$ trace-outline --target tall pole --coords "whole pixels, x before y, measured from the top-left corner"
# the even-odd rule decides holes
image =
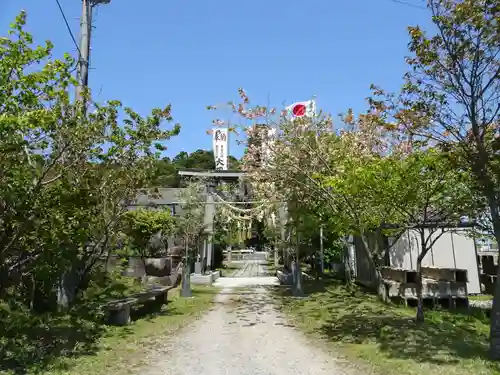
[[[296,265],[295,269],[296,275],[296,281],[293,290],[293,295],[296,297],[302,297],[303,295],[302,282],[302,274],[300,266],[300,232],[297,224],[296,231]]]
[[[75,101],[82,101],[83,99],[82,95],[84,86],[88,87],[88,72],[90,48],[90,38],[92,9],[93,1],[97,0],[82,0],[82,11],[80,23],[80,36],[77,66],[77,85],[75,89]],[[63,276],[58,293],[58,301],[63,307],[67,307],[68,303],[68,297],[65,276]],[[111,0],[104,0],[108,2]]]
[[[91,42],[92,18],[92,11],[95,6],[102,4],[109,4],[112,0],[82,0],[82,10],[80,24],[80,31],[79,52],[77,68],[77,86],[75,92],[75,101],[82,101],[84,88],[88,87],[89,66]]]
[[[280,227],[281,242],[283,257],[283,265],[287,267],[286,247],[285,243],[286,239],[286,227],[285,229],[286,222],[286,209],[284,204],[282,204],[279,209]]]
[[[90,50],[90,46],[92,18],[92,0],[82,0],[82,11],[80,23],[80,34],[79,53],[77,69],[77,80],[78,84],[76,88],[75,97],[76,101],[83,101],[83,89],[88,86],[88,74]]]
[[[82,12],[80,24],[80,39],[77,66],[77,85],[75,91],[75,101],[82,101],[83,86],[88,86],[88,71],[90,47],[91,14],[92,10],[91,0],[82,0]],[[68,289],[67,272],[61,278],[57,297],[59,305],[64,308],[67,308],[70,301],[70,296],[68,293]]]
[[[298,206],[297,196],[295,196],[294,202],[295,206],[294,209],[295,223],[296,237],[295,262],[296,260],[295,267],[295,273],[296,273],[294,286],[292,292],[295,297],[299,297],[303,296],[302,283],[302,274],[300,266],[300,257],[301,227],[301,220],[299,219]]]
[[[182,279],[181,293],[181,297],[192,297],[192,293],[190,283],[190,274],[189,253],[189,240],[187,235],[185,238],[185,266],[183,270]]]

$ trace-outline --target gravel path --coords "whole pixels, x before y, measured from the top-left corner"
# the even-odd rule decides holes
[[[249,258],[243,263],[242,267],[236,270],[231,277],[224,277],[218,278],[214,285],[215,286],[227,289],[252,286],[273,285],[278,285],[279,283],[278,279],[273,276],[266,276],[267,274],[266,267],[267,261],[263,258],[262,253],[257,253]]]
[[[357,373],[347,367],[340,361],[312,346],[302,334],[287,324],[284,318],[274,307],[272,298],[264,287],[258,286],[244,292],[236,293],[233,288],[239,286],[238,279],[271,279],[250,277],[258,268],[250,263],[241,278],[219,278],[234,280],[226,283],[224,290],[216,298],[216,307],[191,327],[166,342],[164,347],[157,351],[150,360],[150,366],[142,371],[141,375],[303,375],[344,375]],[[240,302],[235,302],[236,297]]]
[[[254,252],[256,253],[246,255],[244,260],[231,262],[237,264],[243,265],[238,269],[234,271],[231,277],[258,277],[266,275],[266,271],[265,266],[267,263],[265,253],[261,252]]]
[[[152,358],[150,367],[142,371],[142,375],[268,375],[348,375],[347,368],[340,362],[314,347],[297,331],[286,323],[283,317],[274,308],[269,296],[264,288],[258,287],[250,293],[241,293],[242,302],[235,307],[230,298],[235,296],[230,289],[224,290],[217,298],[218,306],[188,330],[170,340],[156,358]]]
[[[231,276],[234,277],[257,277],[261,276],[265,274],[265,271],[259,260],[250,260],[246,262],[245,262],[243,266],[235,271],[235,273]]]

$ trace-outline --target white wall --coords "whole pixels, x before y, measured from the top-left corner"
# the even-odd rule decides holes
[[[456,230],[452,232],[443,233],[440,238],[436,241],[422,262],[422,266],[445,268],[453,268],[466,269],[468,272],[468,293],[472,294],[481,293],[478,271],[476,252],[473,240],[465,235],[465,230]],[[419,253],[420,245],[420,240],[418,232],[409,230],[401,236],[397,242],[391,248],[389,252],[391,267],[412,270],[416,270],[416,260]]]

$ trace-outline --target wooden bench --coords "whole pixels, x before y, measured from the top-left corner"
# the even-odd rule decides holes
[[[130,324],[131,318],[131,306],[144,304],[154,298],[154,302],[156,306],[161,308],[161,306],[167,303],[168,295],[168,291],[174,288],[174,286],[155,286],[150,289],[143,292],[137,293],[120,300],[111,301],[104,305],[103,308],[109,311],[108,319],[108,323],[112,325],[126,325]]]

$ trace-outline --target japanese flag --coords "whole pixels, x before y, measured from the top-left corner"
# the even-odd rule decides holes
[[[316,113],[316,104],[314,100],[310,100],[308,101],[296,102],[285,108],[287,112],[292,118],[309,117],[314,117]]]

